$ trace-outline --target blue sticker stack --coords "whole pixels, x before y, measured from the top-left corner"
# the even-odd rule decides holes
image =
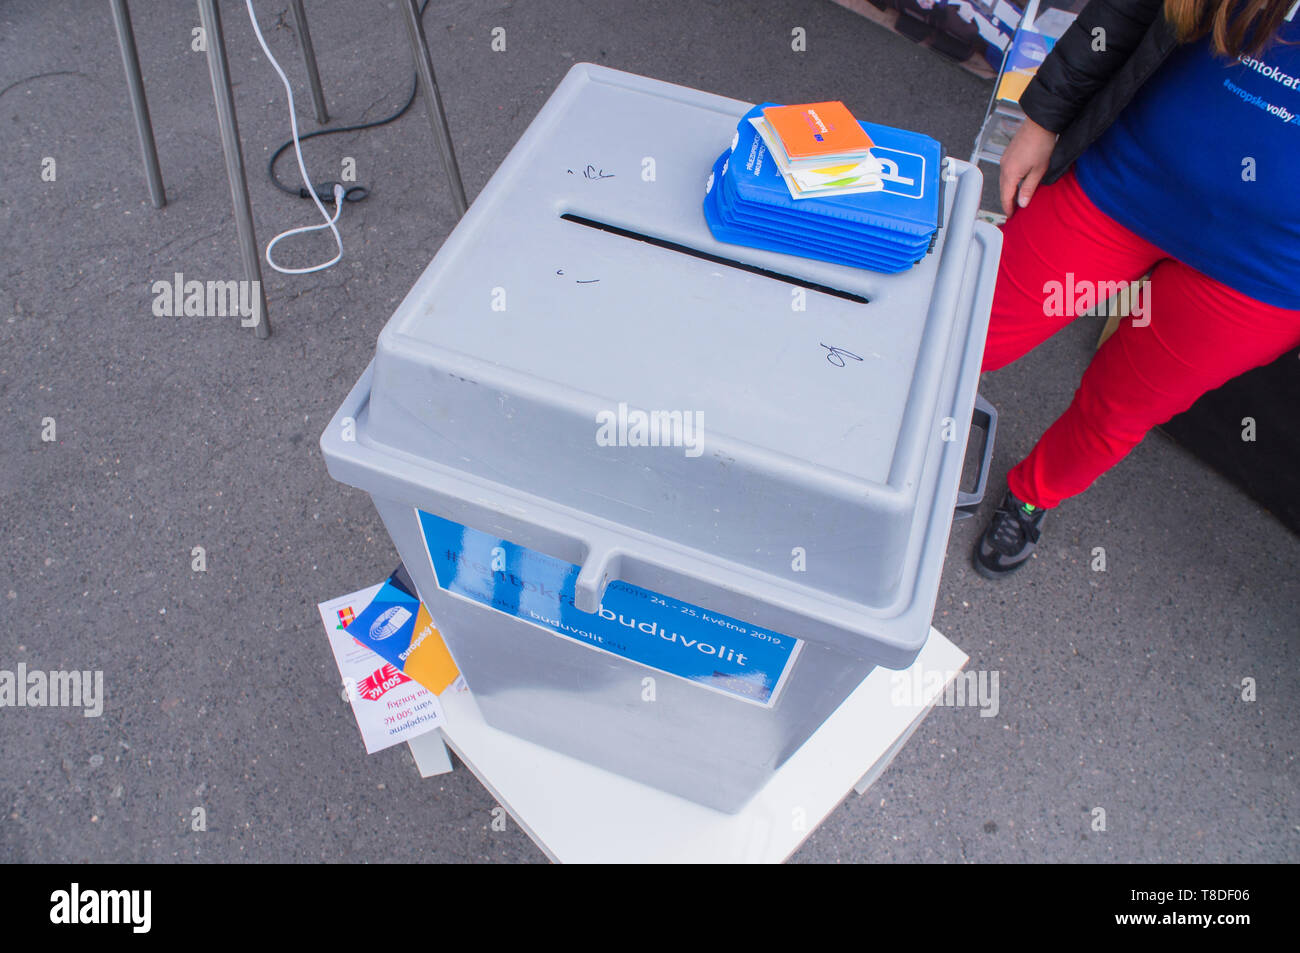
[[[708,181],[703,209],[710,230],[718,241],[794,255],[891,274],[904,271],[923,259],[932,247],[940,222],[942,149],[938,141],[918,133],[867,122],[859,122],[874,142],[870,152],[884,165],[884,190],[828,197],[794,198],[762,139],[750,121],[771,103],[752,108],[740,121],[731,148],[718,157]]]

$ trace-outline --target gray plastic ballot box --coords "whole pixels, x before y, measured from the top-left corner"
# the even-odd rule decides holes
[[[320,439],[331,476],[368,492],[489,725],[718,810],[736,813],[876,666],[907,668],[927,638],[955,505],[979,501],[959,491],[1000,247],[1000,232],[975,220],[982,187],[978,169],[955,159],[945,160],[945,219],[932,252],[906,273],[892,276],[716,242],[700,208],[713,159],[728,146],[746,103],[582,63],[572,68],[385,326],[372,361]],[[977,483],[981,494],[993,439],[989,421]]]

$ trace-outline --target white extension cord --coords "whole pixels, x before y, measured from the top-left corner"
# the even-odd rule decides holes
[[[274,270],[283,274],[307,274],[325,270],[340,261],[343,256],[343,248],[336,224],[343,208],[344,188],[336,183],[333,192],[336,210],[332,217],[325,209],[308,175],[301,149],[293,93],[287,77],[268,47],[258,25],[252,0],[245,0],[251,23],[259,44],[284,85],[287,96],[293,142],[299,170],[303,181],[311,198],[325,221],[321,224],[293,228],[278,235],[267,244],[265,252],[266,261]],[[339,252],[327,262],[306,268],[290,268],[277,265],[272,256],[272,250],[279,241],[291,236],[319,230],[329,228]]]

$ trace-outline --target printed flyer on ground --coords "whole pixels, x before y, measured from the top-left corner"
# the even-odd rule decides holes
[[[400,581],[395,582],[396,573],[388,581],[317,605],[368,754],[373,753],[438,728],[444,721],[437,695],[449,687],[462,684],[456,667],[427,611]],[[401,643],[391,660],[373,649],[372,631],[382,634],[381,642],[391,638],[395,647]],[[364,640],[353,636],[364,633]],[[418,651],[410,650],[414,641]]]

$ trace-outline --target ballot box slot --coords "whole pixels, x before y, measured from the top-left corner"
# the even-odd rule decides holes
[[[791,275],[725,257],[668,240],[570,213],[564,213],[560,217],[567,221],[652,245],[710,262],[861,304],[868,304],[870,299],[860,294],[836,288]]]

